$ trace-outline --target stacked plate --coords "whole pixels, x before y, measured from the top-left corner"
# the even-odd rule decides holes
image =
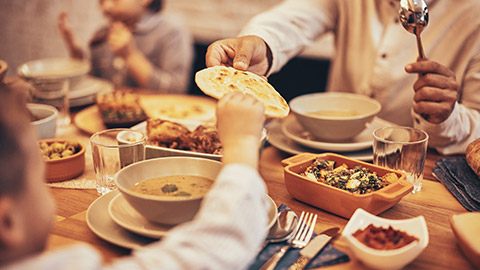
[[[354,159],[368,161],[373,159],[372,147],[373,139],[372,132],[376,129],[381,127],[395,125],[376,116],[361,133],[352,139],[332,142],[319,140],[314,137],[300,125],[293,115],[291,115],[281,120],[274,120],[267,125],[267,135],[269,143],[275,147],[285,152],[292,154],[297,154],[306,152],[313,153],[335,152]]]
[[[92,77],[87,75],[90,70],[90,64],[86,61],[75,60],[70,58],[46,58],[27,62],[18,67],[17,71],[18,75],[33,84],[39,81],[47,79],[51,81],[56,81],[69,80],[70,86],[69,99],[70,107],[74,107],[87,105],[95,103],[97,93],[101,91],[109,92],[113,91],[113,84],[105,80]]]
[[[112,83],[106,80],[97,78],[90,76],[84,76],[79,81],[72,84],[71,85],[69,96],[69,101],[70,107],[75,107],[87,105],[92,104],[96,102],[96,97],[99,92],[111,92],[115,89]]]
[[[153,242],[162,237],[171,229],[175,226],[158,224],[149,221],[134,209],[126,200],[117,189],[100,197],[91,204],[87,211],[87,223],[89,227],[96,235],[105,240],[116,245],[126,248],[133,249],[139,248]],[[276,206],[273,200],[268,198],[272,205],[269,214],[269,219],[268,228],[272,227],[276,221]]]

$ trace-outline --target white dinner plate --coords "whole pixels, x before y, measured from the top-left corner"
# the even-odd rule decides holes
[[[113,221],[123,228],[129,231],[145,236],[153,238],[160,238],[164,236],[174,225],[163,225],[154,223],[149,221],[134,209],[128,202],[122,194],[119,194],[110,201],[108,208],[108,212]]]
[[[173,225],[165,225],[154,223],[149,221],[134,209],[127,201],[122,194],[117,194],[109,203],[108,208],[108,212],[113,221],[122,228],[140,235],[152,238],[162,238],[167,232],[175,226]],[[269,220],[268,225],[268,230],[272,227],[276,221],[277,215],[277,208],[275,202],[267,195],[269,201],[271,205],[268,216]]]
[[[118,246],[130,249],[136,249],[156,241],[156,239],[149,238],[136,234],[130,232],[117,225],[113,220],[108,213],[108,207],[111,200],[120,193],[118,190],[114,190],[96,199],[88,208],[86,219],[88,227],[99,237],[104,240]]]
[[[322,141],[316,138],[303,128],[293,115],[291,115],[282,120],[281,131],[289,138],[297,143],[314,149],[341,152],[356,151],[366,149],[371,147],[373,142],[373,131],[381,127],[390,126],[395,125],[375,116],[373,119],[362,132],[353,138],[347,140],[337,141],[336,142]]]
[[[298,154],[307,152],[317,154],[328,152],[333,152],[331,151],[327,151],[310,148],[299,144],[289,138],[282,132],[281,128],[282,120],[277,119],[270,122],[266,125],[267,133],[267,139],[269,143],[278,149],[291,154]],[[367,148],[359,151],[343,152],[339,153],[342,155],[351,158],[364,161],[371,161],[373,158],[373,153],[371,148]]]

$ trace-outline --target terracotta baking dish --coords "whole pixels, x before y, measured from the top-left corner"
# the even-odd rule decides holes
[[[343,217],[349,219],[357,208],[361,208],[375,215],[379,214],[395,205],[403,197],[411,192],[413,188],[412,184],[405,180],[405,174],[400,172],[332,153],[314,154],[308,153],[302,153],[286,159],[281,162],[284,167],[284,178],[286,187],[289,193],[296,199],[329,212]],[[399,176],[398,180],[381,189],[367,194],[357,195],[341,189],[333,187],[323,183],[313,181],[306,177],[299,175],[314,161],[317,156],[323,159],[336,161],[337,166],[345,164],[349,167],[356,165],[360,165],[367,168],[381,176],[385,175],[386,173],[393,172]]]

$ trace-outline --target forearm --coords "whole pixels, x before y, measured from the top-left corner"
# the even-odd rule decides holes
[[[153,71],[153,67],[149,60],[145,57],[143,53],[134,48],[131,52],[126,55],[125,59],[126,67],[128,72],[133,78],[136,82],[138,86],[145,89],[148,85]]]
[[[258,138],[253,136],[249,137],[245,137],[241,140],[230,142],[223,142],[224,145],[228,144],[228,146],[224,148],[223,154],[222,161],[225,165],[238,163],[247,165],[253,168],[257,169],[258,167],[259,146],[259,142]]]

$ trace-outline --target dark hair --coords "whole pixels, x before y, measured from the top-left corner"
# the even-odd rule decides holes
[[[14,196],[19,194],[23,189],[26,175],[24,165],[27,159],[28,151],[35,151],[35,149],[27,150],[22,142],[25,133],[30,128],[30,124],[28,112],[26,108],[26,98],[20,91],[14,89],[8,85],[2,85],[0,81],[0,93],[1,97],[0,102],[0,196],[5,195],[10,195]]]
[[[163,0],[151,0],[153,1],[149,4],[147,8],[151,10],[151,11],[157,13],[155,12],[159,12],[162,9],[163,5]]]

